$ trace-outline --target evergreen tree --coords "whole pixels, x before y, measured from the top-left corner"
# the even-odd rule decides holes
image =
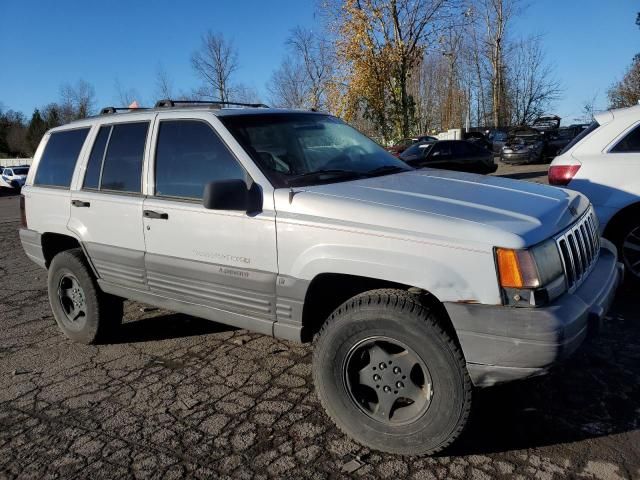
[[[27,135],[27,141],[32,154],[34,153],[39,143],[47,129],[47,126],[41,115],[39,110],[35,109],[28,126]]]

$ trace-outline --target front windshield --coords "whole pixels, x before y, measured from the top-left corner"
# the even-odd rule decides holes
[[[276,113],[253,115],[231,115],[218,117],[276,187],[308,185],[341,181],[397,172],[412,169],[403,162],[394,157],[376,143],[342,121],[332,116],[312,113]]]
[[[15,168],[13,169],[14,175],[27,175],[28,173],[28,168]]]

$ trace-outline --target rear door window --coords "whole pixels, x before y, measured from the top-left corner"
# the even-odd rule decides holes
[[[640,152],[640,125],[638,125],[613,147],[609,152],[616,153],[631,153]]]
[[[104,159],[100,183],[100,190],[134,193],[141,193],[141,175],[147,134],[149,122],[133,122],[113,125],[111,134]]]
[[[100,175],[104,158],[104,153],[111,130],[112,126],[101,126],[93,146],[88,162],[84,181],[83,188],[88,189],[99,189],[100,185]]]
[[[245,171],[211,127],[206,122],[195,120],[162,120],[160,124],[157,141],[155,171],[156,182],[155,195],[160,196],[175,197],[201,200],[205,184],[213,181],[239,179],[246,180],[246,175]]]
[[[80,129],[69,130],[52,133],[47,143],[39,164],[34,181],[34,185],[62,187],[69,188],[77,160],[90,128],[82,128]]]

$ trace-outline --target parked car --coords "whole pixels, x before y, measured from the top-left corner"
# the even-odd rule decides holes
[[[487,150],[492,151],[492,143],[482,132],[474,131],[469,132],[463,132],[462,139],[475,144]]]
[[[492,150],[495,156],[501,156],[502,150],[508,137],[508,133],[500,130],[491,130],[486,136],[489,141],[490,141],[492,146]]]
[[[527,127],[516,127],[510,131],[501,152],[501,161],[505,163],[514,164],[538,163],[542,160],[543,156],[544,141],[542,135],[538,130]]]
[[[545,145],[543,151],[543,155],[548,158],[553,158],[577,136],[585,129],[589,126],[587,125],[578,124],[566,127],[562,127],[548,135],[545,140]]]
[[[391,153],[395,156],[399,156],[402,152],[412,145],[419,142],[431,141],[435,141],[439,140],[435,137],[426,135],[420,135],[422,136],[413,137],[401,140],[392,146],[385,149]]]
[[[348,435],[369,448],[405,455],[434,453],[450,445],[463,430],[471,409],[472,389],[543,374],[558,361],[572,354],[608,310],[622,273],[613,246],[596,235],[593,210],[585,196],[571,191],[509,179],[430,169],[415,170],[337,118],[323,113],[263,108],[221,108],[219,103],[197,105],[166,100],[147,110],[124,113],[105,108],[104,114],[50,130],[44,136],[23,190],[20,237],[27,256],[48,270],[48,297],[59,328],[76,343],[95,343],[115,330],[122,318],[123,297],[293,341],[315,340],[312,372],[318,398],[332,419]],[[566,249],[577,231],[582,234],[580,248]]]
[[[422,142],[413,145],[400,154],[399,158],[414,167],[419,168],[427,167],[476,173],[494,173],[497,168],[492,153],[477,144],[461,140],[446,140],[434,142]]]
[[[548,174],[549,184],[564,186],[587,195],[593,204],[599,220],[600,232],[617,246],[619,255],[626,265],[630,278],[635,281],[640,281],[640,104],[629,108],[613,110],[597,114],[594,122],[571,142],[565,148],[551,163]]]
[[[29,170],[28,166],[23,166],[19,167],[5,167],[0,175],[0,187],[11,188],[15,190],[20,190],[24,184]]]

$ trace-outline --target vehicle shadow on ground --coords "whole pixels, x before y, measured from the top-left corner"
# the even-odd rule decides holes
[[[545,170],[538,171],[520,172],[505,174],[496,175],[505,178],[517,179],[521,180],[540,177],[541,176],[546,176],[548,170],[544,169]]]
[[[471,420],[466,431],[457,443],[442,455],[487,454],[573,442],[637,430],[640,426],[640,419],[636,410],[640,402],[640,315],[634,307],[633,292],[628,288],[618,294],[617,305],[623,303],[633,306],[626,311],[612,312],[600,336],[588,339],[575,355],[547,376],[477,391]]]
[[[214,333],[229,332],[238,330],[234,327],[199,318],[177,313],[168,313],[159,316],[131,321],[122,324],[107,342],[111,344],[139,343],[143,342],[164,340],[202,335]]]

